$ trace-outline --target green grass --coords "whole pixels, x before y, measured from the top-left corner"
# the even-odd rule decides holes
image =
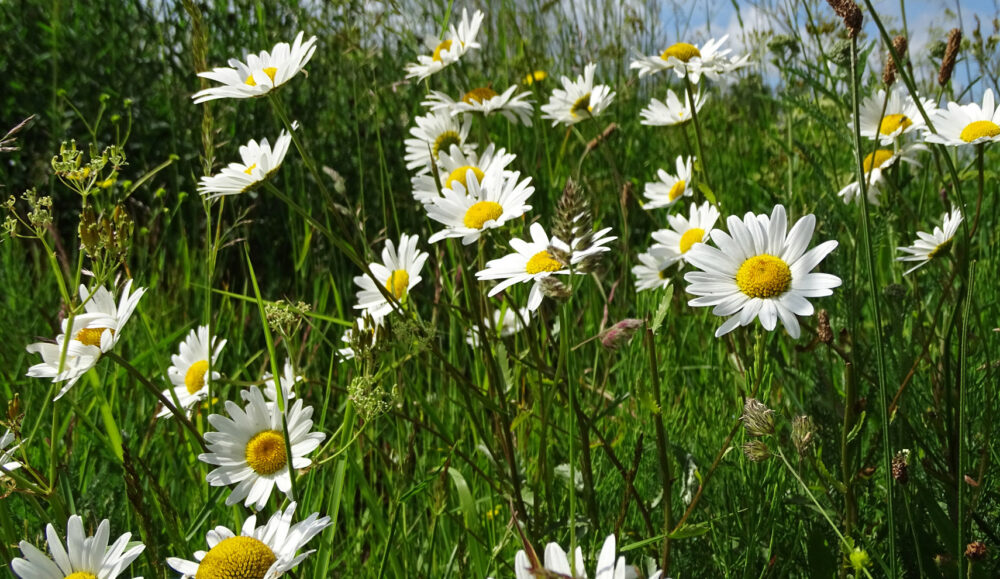
[[[167,389],[166,368],[188,330],[207,323],[228,343],[219,360],[214,405],[196,412],[191,422],[201,434],[212,430],[206,418],[289,357],[307,380],[297,390],[328,439],[296,482],[299,515],[318,512],[337,521],[307,546],[317,550],[291,574],[297,577],[509,577],[524,536],[540,555],[548,542],[582,545],[591,572],[603,539],[614,532],[629,564],[661,563],[668,542],[670,577],[865,576],[850,565],[848,542],[868,555],[870,576],[997,576],[1000,515],[993,416],[998,412],[997,153],[987,147],[981,172],[971,151],[935,148],[920,154],[921,167],[892,170],[881,207],[868,206],[871,269],[861,205],[844,205],[835,193],[855,177],[852,82],[843,26],[826,3],[804,0],[772,12],[784,36],[744,34],[757,62],[723,83],[701,82],[710,99],[699,114],[705,152],[697,175],[713,192],[724,217],[786,206],[792,221],[812,212],[818,219],[812,245],[833,238],[841,244],[818,268],[844,280],[833,296],[811,301],[829,314],[833,343],[817,341],[817,318],[803,319],[800,340],[753,325],[714,339],[721,318],[689,305],[681,272],[668,291],[635,293],[630,269],[670,213],[704,200],[704,190],[672,209],[643,210],[642,186],[697,146],[695,128],[640,126],[639,113],[649,100],[684,87],[670,72],[641,80],[627,67],[638,51],[651,55],[689,26],[683,14],[662,23],[582,3],[602,16],[582,31],[560,2],[489,2],[479,51],[422,83],[403,83],[404,65],[425,52],[419,30],[439,28],[448,11],[434,3],[380,3],[381,17],[361,3],[198,3],[202,30],[182,3],[152,7],[139,1],[91,5],[53,0],[0,2],[0,66],[8,80],[0,101],[5,126],[38,115],[0,165],[4,197],[32,187],[53,199],[53,223],[43,236],[67,269],[71,294],[79,266],[149,288],[114,351],[158,389]],[[214,526],[239,527],[251,511],[224,505],[229,489],[209,487],[197,440],[174,419],[153,420],[158,403],[136,376],[109,356],[57,402],[49,382],[24,376],[38,359],[23,347],[58,333],[63,305],[47,251],[38,240],[15,238],[0,242],[0,403],[19,405],[2,417],[22,438],[16,458],[30,466],[0,502],[0,557],[9,564],[21,539],[43,548],[45,523],[64,531],[69,514],[80,514],[89,532],[108,517],[114,536],[129,531],[147,547],[127,576],[172,577],[166,557],[192,558]],[[537,109],[563,74],[575,77],[591,59],[617,96],[607,113],[568,132],[536,116],[532,127],[476,118],[470,138],[518,154],[512,168],[533,179],[532,212],[470,246],[425,241],[438,227],[413,200],[403,147],[428,88],[454,95],[491,82],[499,91],[539,68],[550,78],[531,87]],[[472,274],[538,220],[549,229],[568,178],[581,184],[597,224],[619,236],[600,276],[576,276],[569,302],[547,299],[527,330],[476,349],[464,341],[484,305],[524,305],[526,286],[490,300]],[[269,98],[191,105],[199,53],[210,67],[291,40],[299,29],[320,38],[308,70],[277,91],[314,166],[294,148],[268,186],[205,208],[196,191],[197,179],[238,159],[237,148],[250,139],[275,139],[283,125]],[[341,336],[356,317],[353,277],[403,233],[417,233],[430,256],[418,285],[370,360],[341,361]],[[106,218],[118,207],[135,222],[124,260],[93,260],[79,251],[80,196],[56,179],[49,161],[70,138],[84,150],[121,143],[128,160],[113,188],[97,190],[91,203]],[[913,54],[906,75],[924,96],[967,103],[996,85],[989,32],[966,33],[958,68],[974,70],[971,98],[960,81],[938,87],[939,55]],[[896,250],[932,228],[958,198],[968,219],[950,254],[905,277]],[[776,434],[764,439],[774,457],[755,463],[744,457],[743,402],[752,393],[775,411]],[[879,90],[886,45],[866,8],[857,87],[862,98]],[[264,306],[280,301],[309,304],[296,331],[284,335],[265,324]],[[617,352],[603,349],[598,334],[624,318],[642,318],[647,324]],[[364,420],[347,391],[367,379],[384,412]],[[793,445],[793,419],[811,417],[810,442],[801,455]],[[888,464],[903,449],[911,450],[906,483],[889,476]],[[990,547],[986,560],[970,564],[963,555],[972,540]],[[585,146],[613,122],[618,128],[589,154]],[[288,503],[275,492],[260,519]],[[883,18],[889,37],[902,32],[902,21]],[[132,183],[170,161],[134,191]],[[580,483],[570,489],[570,455]]]

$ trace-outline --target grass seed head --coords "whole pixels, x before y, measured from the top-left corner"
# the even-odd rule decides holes
[[[774,411],[768,408],[765,404],[754,398],[748,398],[745,403],[744,409],[744,413],[741,418],[749,435],[757,437],[767,436],[774,433]]]
[[[863,20],[863,16],[857,3],[852,0],[828,0],[828,2],[836,14],[843,19],[844,25],[848,32],[849,38],[856,38],[861,30]]]
[[[938,82],[940,86],[944,86],[948,84],[951,78],[962,39],[962,31],[958,28],[954,28],[949,33],[947,44],[941,64],[938,77]]]
[[[888,55],[883,75],[883,81],[886,87],[890,87],[895,83],[897,70],[898,65],[891,53]],[[901,61],[905,61],[907,54],[907,49],[908,45],[906,37],[899,35],[894,38],[893,43],[894,48]]]
[[[772,456],[768,446],[763,441],[757,440],[751,440],[743,445],[742,449],[748,459],[754,462],[762,462],[768,459]]]

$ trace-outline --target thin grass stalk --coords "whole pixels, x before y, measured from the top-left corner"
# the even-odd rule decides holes
[[[856,37],[851,39],[850,48],[850,64],[854,143],[856,166],[860,186],[865,269],[869,279],[869,297],[873,311],[875,331],[875,348],[877,369],[880,418],[882,425],[882,461],[883,481],[886,489],[889,550],[888,563],[891,577],[898,576],[893,493],[893,483],[891,464],[892,455],[889,435],[888,388],[887,372],[882,339],[883,330],[878,292],[878,286],[874,264],[874,253],[871,238],[871,221],[868,209],[867,192],[862,154],[859,111],[860,101],[858,81],[858,49]]]
[[[669,573],[670,561],[670,530],[673,524],[672,507],[672,484],[673,480],[669,455],[669,439],[663,424],[663,403],[660,385],[659,366],[653,333],[649,320],[646,322],[645,340],[649,362],[650,381],[656,403],[657,410],[653,420],[656,433],[657,453],[662,489],[661,502],[663,506],[663,543],[661,549],[661,568],[665,575]]]
[[[708,165],[704,155],[704,143],[702,129],[698,115],[693,84],[690,80],[688,76],[685,76],[685,88],[691,112],[692,122],[695,129],[698,160],[702,168],[702,178],[707,187],[715,193],[711,186],[711,180],[709,177]]]
[[[972,298],[975,280],[976,261],[970,264],[969,280],[966,301],[961,324],[961,334],[959,340],[959,386],[958,421],[957,425],[958,437],[958,465],[955,479],[957,488],[957,515],[956,560],[960,562],[965,550],[965,529],[966,525],[965,514],[966,485],[965,474],[968,458],[966,452],[965,435],[968,394],[967,349],[970,313],[972,309]],[[963,578],[965,569],[959,565],[959,579]]]

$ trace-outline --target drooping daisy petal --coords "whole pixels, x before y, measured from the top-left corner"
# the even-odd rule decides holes
[[[418,55],[418,62],[406,64],[407,77],[422,80],[456,62],[471,49],[480,49],[480,44],[475,41],[484,18],[484,13],[477,10],[470,20],[467,10],[463,8],[462,16],[457,29],[454,24],[450,24],[448,33],[442,41],[433,46],[433,51],[431,55]]]
[[[420,272],[429,254],[418,249],[419,236],[403,234],[400,238],[398,250],[391,240],[387,240],[382,253],[383,264],[374,263],[370,265],[377,282],[401,304],[407,300],[410,292],[422,279]],[[392,312],[395,306],[389,301],[371,278],[366,275],[354,277],[354,282],[359,288],[355,308],[365,310],[376,318],[381,318]]]
[[[686,122],[693,117],[690,103],[686,97],[682,101],[673,91],[668,89],[665,101],[651,99],[649,105],[640,112],[641,124],[649,126],[672,126]],[[695,105],[695,112],[700,112],[708,97],[699,91],[695,95],[694,101]]]
[[[641,77],[672,69],[679,79],[688,78],[697,85],[702,74],[713,80],[717,80],[725,74],[749,64],[749,54],[735,59],[730,57],[731,49],[720,49],[729,37],[727,35],[718,40],[712,39],[700,47],[687,43],[679,42],[667,48],[660,54],[640,57],[630,64],[630,68],[638,70]]]
[[[935,227],[932,233],[917,232],[918,239],[910,246],[897,248],[905,255],[897,258],[897,261],[912,262],[918,262],[903,274],[907,275],[918,269],[933,259],[945,255],[949,252],[954,240],[955,235],[963,219],[961,212],[957,208],[943,216],[943,226]]]
[[[196,330],[192,330],[180,345],[178,354],[171,357],[172,365],[168,368],[167,375],[174,388],[163,392],[164,397],[170,402],[180,404],[176,406],[188,415],[195,404],[207,397],[210,383],[222,377],[220,373],[214,370],[208,375],[209,366],[215,367],[217,359],[228,340],[218,341],[217,335],[209,339],[208,326],[199,326]],[[157,418],[172,416],[172,411],[165,407],[157,414]]]
[[[290,80],[308,63],[315,51],[316,38],[314,35],[303,43],[304,33],[299,31],[291,47],[286,43],[278,43],[271,52],[263,51],[258,54],[248,54],[245,63],[235,59],[229,59],[229,67],[216,68],[211,71],[198,73],[198,76],[223,84],[222,86],[212,87],[198,92],[192,96],[196,104],[212,100],[226,98],[250,98],[262,96]]]
[[[553,126],[560,124],[570,126],[588,118],[599,116],[608,107],[615,97],[615,93],[606,85],[594,85],[594,78],[596,64],[590,62],[585,68],[584,74],[577,77],[576,82],[563,75],[561,81],[564,89],[554,89],[549,102],[541,107],[544,118],[553,120]]]
[[[886,183],[885,178],[885,172],[900,162],[920,167],[921,165],[917,159],[916,154],[927,150],[926,146],[920,143],[910,143],[896,149],[879,149],[866,155],[862,162],[867,188],[867,196],[868,202],[876,206],[880,205],[880,194]],[[861,185],[858,181],[853,181],[837,193],[847,204],[860,199]]]
[[[534,111],[529,92],[524,92],[514,95],[518,87],[514,85],[499,94],[490,87],[480,87],[468,91],[460,100],[456,101],[446,94],[439,91],[432,91],[422,104],[435,112],[446,112],[452,115],[459,115],[465,113],[476,113],[488,116],[497,113],[502,115],[509,121],[513,123],[520,123],[526,126],[532,126],[532,116]]]
[[[897,86],[886,95],[885,90],[879,90],[877,94],[865,98],[859,106],[859,115],[860,135],[870,139],[878,138],[880,145],[889,145],[900,136],[924,129],[926,125],[915,100],[903,89]],[[920,103],[926,113],[933,117],[937,110],[934,101],[930,99],[923,99]],[[853,130],[854,124],[852,119],[848,126]]]
[[[259,143],[252,139],[239,149],[242,162],[232,162],[215,175],[202,177],[198,186],[198,192],[211,200],[224,195],[236,195],[250,191],[275,173],[282,163],[291,142],[291,135],[283,130],[272,148],[266,138]]]
[[[657,170],[658,181],[646,183],[644,190],[644,196],[648,199],[643,208],[650,209],[668,207],[674,204],[683,197],[693,195],[692,179],[694,157],[685,158],[678,156],[676,160],[676,175],[671,174],[662,169]]]

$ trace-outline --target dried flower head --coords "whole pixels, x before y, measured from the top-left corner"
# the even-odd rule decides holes
[[[770,450],[764,442],[759,440],[751,440],[743,445],[742,449],[748,459],[754,462],[761,462],[771,457]]]
[[[892,86],[896,79],[896,74],[898,65],[891,53],[888,55],[883,75],[883,82],[888,87]],[[905,61],[907,54],[907,49],[908,45],[906,37],[900,35],[893,38],[893,47],[901,62]]]
[[[892,460],[891,467],[891,473],[893,478],[899,483],[905,485],[909,479],[909,463],[910,449],[903,449],[896,453]]]
[[[634,335],[644,323],[644,320],[629,318],[618,322],[600,334],[600,342],[606,349],[614,351],[631,341]]]
[[[567,301],[572,294],[572,289],[560,280],[553,276],[548,276],[540,280],[540,290],[544,296],[560,301]]]
[[[811,417],[804,414],[793,419],[792,424],[792,432],[791,436],[793,444],[800,456],[805,454],[812,442],[815,429]]]
[[[984,560],[987,554],[987,546],[981,541],[976,541],[968,544],[965,551],[965,557],[972,562],[976,562]]]
[[[745,403],[744,409],[744,413],[741,418],[748,434],[757,437],[770,435],[774,433],[774,421],[773,417],[774,411],[770,409],[758,400],[754,398],[748,398]]]
[[[843,19],[844,25],[848,32],[849,38],[856,38],[861,30],[863,19],[861,11],[856,2],[852,0],[828,0],[828,2],[836,14]]]
[[[832,329],[830,324],[828,310],[822,309],[818,312],[817,319],[817,336],[819,341],[825,344],[828,344],[832,343],[834,338]]]
[[[938,77],[938,82],[941,87],[947,85],[951,78],[956,61],[962,38],[962,31],[958,28],[954,28],[949,33],[947,44],[941,64]]]

